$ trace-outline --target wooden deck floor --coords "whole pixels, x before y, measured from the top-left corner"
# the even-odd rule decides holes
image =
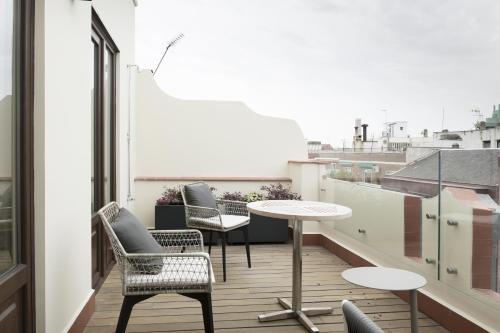
[[[291,297],[292,255],[292,246],[287,245],[255,245],[251,247],[253,269],[246,268],[246,258],[243,246],[230,246],[227,251],[228,259],[228,282],[222,283],[221,251],[220,246],[212,249],[212,261],[217,281],[212,295],[214,318],[216,332],[307,332],[294,320],[259,323],[257,319],[258,314],[282,309],[276,302],[277,297]],[[387,332],[409,332],[409,306],[398,297],[389,292],[384,292],[355,286],[343,280],[339,274],[350,266],[321,247],[304,246],[303,271],[303,302],[323,306],[334,306],[334,313],[330,315],[312,317],[313,322],[317,325],[321,332],[343,332],[343,321],[339,303],[344,299],[350,299]],[[199,303],[178,295],[159,295],[139,304],[135,307],[128,325],[128,332],[203,332],[202,316]],[[114,269],[98,294],[96,304],[96,311],[88,324],[85,333],[114,332],[122,299],[118,272]],[[438,332],[447,332],[435,322],[420,313],[419,322],[421,333]]]

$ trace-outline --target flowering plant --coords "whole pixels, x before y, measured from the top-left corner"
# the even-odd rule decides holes
[[[261,201],[264,199],[264,195],[260,193],[256,192],[249,192],[244,196],[244,200],[242,201],[249,202]]]
[[[156,205],[182,205],[183,201],[180,186],[176,186],[176,187],[165,188],[165,189],[162,194],[161,197],[156,200]]]
[[[224,192],[220,197],[220,199],[224,200],[235,201],[246,201],[244,200],[244,196],[241,192],[237,191],[235,192]]]
[[[261,187],[261,190],[268,192],[265,196],[266,201],[267,200],[302,200],[301,195],[297,193],[291,191],[290,187],[284,185],[280,183],[276,185],[274,184],[273,184],[266,186],[265,185]]]

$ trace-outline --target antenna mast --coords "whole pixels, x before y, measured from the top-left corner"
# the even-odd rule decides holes
[[[160,60],[153,73],[153,77],[155,75],[165,56],[170,47],[174,46],[178,41],[184,37],[183,33],[180,34],[168,44]]]

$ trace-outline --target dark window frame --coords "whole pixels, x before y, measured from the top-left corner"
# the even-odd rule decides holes
[[[35,321],[35,299],[34,222],[34,44],[35,0],[24,0],[17,2],[18,8],[18,22],[16,26],[18,39],[17,49],[18,59],[18,69],[17,94],[16,99],[18,115],[17,123],[18,139],[16,158],[17,170],[16,212],[19,228],[19,263],[0,277],[0,303],[6,302],[16,292],[22,291],[22,328],[24,332],[35,332],[36,328]]]
[[[97,292],[114,265],[114,260],[112,250],[99,218],[94,212],[106,204],[105,167],[106,156],[105,145],[107,135],[109,135],[109,165],[110,177],[109,181],[110,185],[109,201],[116,201],[116,148],[117,142],[116,131],[117,65],[117,57],[119,50],[94,9],[92,9],[92,32],[91,39],[98,51],[94,59],[95,80],[94,85],[94,146],[93,150],[94,158],[94,210],[91,221],[92,235],[92,247],[93,260],[92,271],[92,286]],[[104,65],[106,50],[111,54],[109,66],[111,68],[109,81],[110,87],[109,95],[112,100],[105,100],[104,73]],[[109,103],[110,112],[109,127],[105,128],[105,103]]]
[[[92,9],[92,39],[97,41],[99,48],[99,53],[96,61],[98,65],[98,71],[99,77],[94,86],[94,94],[98,97],[93,99],[97,104],[94,109],[95,113],[94,123],[94,144],[96,152],[94,159],[94,173],[95,182],[94,193],[95,211],[106,204],[105,199],[104,176],[105,178],[104,163],[106,158],[104,149],[105,135],[108,134],[110,141],[109,163],[110,171],[110,191],[109,196],[111,201],[116,200],[116,142],[116,100],[117,84],[116,80],[117,64],[116,60],[119,50],[106,29],[96,12]],[[106,48],[112,56],[110,60],[110,81],[111,87],[109,95],[112,101],[104,101],[104,59]],[[109,135],[104,127],[105,122],[104,117],[104,103],[110,103],[110,114]]]

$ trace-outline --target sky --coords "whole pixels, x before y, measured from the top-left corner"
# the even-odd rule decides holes
[[[355,118],[361,118],[368,125],[369,138],[379,136],[385,121],[408,121],[409,134],[416,136],[425,128],[431,131],[472,129],[474,109],[480,109],[482,114],[489,117],[495,104],[500,103],[500,0],[212,0],[140,0],[136,13],[136,62],[142,68],[155,68],[168,42],[181,33],[185,35],[167,54],[155,77],[158,84],[165,92],[179,98],[242,101],[259,114],[294,119],[308,140],[320,140],[340,147],[344,139],[348,147],[352,139]]]

